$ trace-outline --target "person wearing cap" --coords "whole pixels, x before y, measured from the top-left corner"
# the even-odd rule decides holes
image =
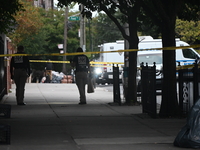
[[[85,86],[87,83],[88,77],[88,73],[90,70],[90,65],[89,60],[87,56],[83,54],[78,54],[80,55],[76,55],[73,59],[73,61],[70,61],[72,67],[75,67],[75,76],[76,84],[78,88],[80,96],[80,103],[78,104],[86,104],[86,97],[85,90]],[[76,51],[78,53],[82,53],[83,51],[83,49],[79,47]]]
[[[11,59],[10,67],[11,79],[14,80],[14,81],[16,85],[16,96],[17,104],[20,105],[27,105],[24,102],[24,98],[25,84],[28,76],[29,78],[30,74],[30,64],[29,60],[27,56],[13,56]],[[18,46],[17,49],[17,53],[14,54],[25,54],[23,46]]]

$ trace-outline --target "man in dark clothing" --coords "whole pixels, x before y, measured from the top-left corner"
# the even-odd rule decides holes
[[[11,79],[14,79],[16,86],[16,96],[17,104],[20,105],[27,105],[24,102],[24,98],[25,84],[28,76],[29,78],[30,74],[30,65],[29,60],[27,56],[14,56],[13,58],[12,56],[10,67]],[[15,54],[25,54],[24,52],[24,48],[23,46],[19,46],[17,49],[17,53]]]
[[[75,76],[76,84],[78,88],[80,96],[80,103],[78,104],[86,104],[85,86],[87,84],[88,76],[88,71],[90,71],[90,66],[88,57],[86,55],[80,54],[81,55],[76,55],[73,60],[73,62],[71,62],[72,67],[75,67],[76,71],[75,69]],[[77,50],[77,52],[83,52],[82,48],[79,47]]]

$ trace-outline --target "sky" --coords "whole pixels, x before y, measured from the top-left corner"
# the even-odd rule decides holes
[[[79,10],[78,5],[79,4],[75,5],[74,9],[72,10],[77,11]],[[54,0],[54,4],[55,6],[58,2],[58,0]]]

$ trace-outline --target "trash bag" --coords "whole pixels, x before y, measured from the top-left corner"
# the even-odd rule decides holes
[[[90,76],[88,79],[88,83],[87,86],[88,84],[87,89],[87,93],[94,93],[94,89],[92,81],[92,78]]]
[[[193,106],[190,110],[187,120],[187,122],[186,124],[181,130],[178,134],[174,141],[174,146],[188,148],[200,148],[200,97],[198,100]]]

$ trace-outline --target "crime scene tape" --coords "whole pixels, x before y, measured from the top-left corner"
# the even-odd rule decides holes
[[[125,63],[121,62],[97,62],[91,61],[90,63],[92,67],[110,67],[115,64],[116,65],[121,64],[123,65]],[[54,61],[50,60],[52,61],[46,60],[30,60],[30,62],[38,62],[49,63],[47,62],[56,63],[70,63],[70,61]],[[176,69],[177,70],[188,69],[192,69],[194,66],[194,64],[190,64],[192,65],[177,66]],[[138,69],[139,70],[143,69],[141,67],[137,67]],[[200,64],[198,64],[198,68],[200,68]],[[119,67],[123,67],[120,65],[119,65]],[[8,61],[7,59],[6,61]]]
[[[40,62],[49,63],[47,62],[56,63],[70,63],[70,61],[55,61],[49,60],[51,61],[47,60],[30,60],[30,62]],[[122,62],[97,62],[91,61],[90,64],[125,64]]]
[[[194,64],[190,64],[192,65],[186,65],[180,66],[176,66],[176,70],[190,69],[192,69],[194,66]],[[142,70],[142,68],[141,67],[137,67],[138,70]],[[198,64],[198,68],[200,68],[200,64]]]
[[[30,60],[30,62],[39,62],[50,63],[48,62],[55,63],[70,63],[70,61],[54,61],[50,60],[52,61],[46,60]]]
[[[176,69],[177,70],[190,69],[192,69],[194,66],[194,64],[189,65],[177,66]],[[198,68],[200,68],[200,64],[198,64]]]
[[[91,65],[91,67],[99,67],[97,68],[101,67],[104,68],[108,67],[112,67],[113,66],[103,65]],[[120,68],[124,68],[122,66],[118,66]]]
[[[121,64],[123,65],[125,63],[121,62],[97,62],[91,61],[90,63],[92,67],[112,67],[112,65]],[[42,60],[30,60],[30,62],[41,62],[48,63],[46,62],[57,63],[70,63],[70,61],[52,61],[46,60],[48,61]],[[176,70],[189,69],[193,68],[195,66],[192,64],[190,65],[178,66],[177,65]],[[139,71],[140,69],[141,71],[141,67],[137,67]],[[119,65],[120,68],[123,66]],[[198,66],[200,69],[200,64]]]
[[[169,50],[180,49],[195,48],[199,48],[200,46],[200,44],[197,45],[189,46],[172,47],[157,48],[141,49],[131,49],[119,50],[107,51],[89,52],[69,53],[62,53],[64,54],[57,53],[41,54],[1,54],[0,57],[18,56],[70,56],[84,54],[92,54],[107,53],[114,53],[118,52],[118,53],[122,52],[126,52],[141,51],[156,50]]]

